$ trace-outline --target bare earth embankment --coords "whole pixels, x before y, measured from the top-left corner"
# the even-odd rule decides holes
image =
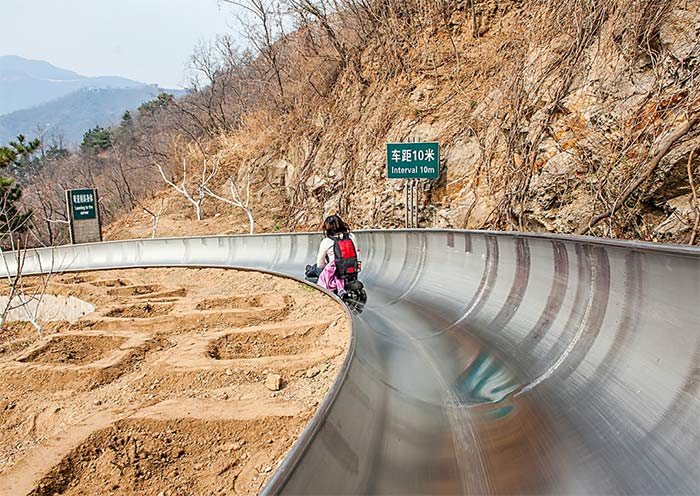
[[[184,495],[255,494],[263,487],[306,425],[335,378],[349,341],[349,325],[343,309],[321,294],[301,284],[264,274],[218,269],[169,269],[118,270],[53,276],[47,293],[77,298],[94,306],[95,310],[72,323],[65,320],[45,323],[43,340],[28,322],[7,322],[0,334],[0,494],[66,495]]]

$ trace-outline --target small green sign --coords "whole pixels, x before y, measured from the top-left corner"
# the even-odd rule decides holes
[[[96,219],[96,197],[94,189],[81,189],[79,190],[70,190],[69,193],[72,215],[74,220]]]
[[[439,175],[439,147],[438,143],[387,143],[387,156],[388,178],[415,179],[425,178],[426,179],[438,179]]]

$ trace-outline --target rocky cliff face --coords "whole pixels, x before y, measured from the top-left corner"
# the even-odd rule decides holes
[[[300,104],[297,109],[267,125],[269,139],[248,150],[249,157],[264,164],[273,184],[285,188],[298,226],[315,226],[322,216],[334,210],[349,217],[357,227],[394,227],[402,225],[404,204],[401,181],[386,179],[385,143],[413,139],[440,142],[442,175],[438,181],[423,183],[421,227],[488,228],[558,232],[688,242],[695,217],[687,165],[691,152],[700,142],[697,120],[699,100],[700,14],[697,1],[643,2],[610,1],[545,3],[503,2],[477,2],[479,13],[459,9],[441,25],[418,34],[402,54],[403,71],[385,71],[378,38],[361,53],[365,85],[354,80],[349,72],[338,79],[330,95]],[[252,117],[237,137],[248,141],[253,129],[262,127],[262,116]],[[690,164],[697,184],[700,152]]]

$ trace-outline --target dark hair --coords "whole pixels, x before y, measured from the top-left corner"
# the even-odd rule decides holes
[[[341,233],[349,233],[349,228],[341,218],[337,215],[331,215],[325,219],[323,225],[323,229],[324,235],[330,237],[335,236]]]

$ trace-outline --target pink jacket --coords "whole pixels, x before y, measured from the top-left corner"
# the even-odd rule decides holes
[[[336,267],[334,259],[326,265],[319,277],[318,282],[319,286],[331,291],[335,291],[337,292],[344,291],[345,281],[336,276]]]

